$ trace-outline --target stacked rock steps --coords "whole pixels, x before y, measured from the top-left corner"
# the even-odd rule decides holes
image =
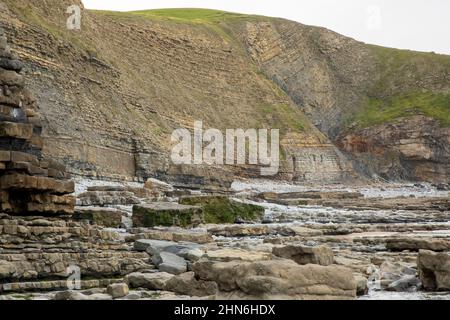
[[[86,223],[73,221],[71,217],[65,216],[47,218],[27,216],[19,217],[2,214],[0,218],[0,293],[16,291],[39,290],[52,290],[60,288],[62,282],[66,283],[73,266],[79,268],[81,280],[92,280],[93,282],[86,282],[83,288],[105,286],[111,283],[111,279],[119,279],[132,272],[154,269],[149,259],[148,254],[135,251],[118,232],[90,225]]]
[[[43,159],[41,151],[43,146],[41,135],[42,129],[39,117],[36,111],[36,102],[24,85],[24,79],[20,72],[23,66],[17,55],[13,53],[8,45],[4,30],[0,28],[0,206],[1,211],[17,215],[33,213],[52,214],[72,214],[76,198],[67,194],[74,192],[74,182],[65,180],[69,177],[65,174],[65,168],[53,161]]]
[[[152,201],[158,198],[159,194],[149,189],[141,187],[109,186],[96,186],[94,187],[88,187],[86,191],[77,196],[75,211],[73,218],[77,220],[83,220],[95,225],[112,228],[118,228],[132,224],[129,215],[131,215],[133,205],[143,202]]]
[[[0,284],[0,292],[3,292],[4,294],[22,292],[35,291],[39,292],[48,291],[67,290],[67,280],[54,280],[52,281],[28,282],[18,282],[6,283]],[[118,279],[105,279],[83,280],[80,281],[80,289],[84,290],[88,289],[101,288],[105,288],[111,284],[124,282],[122,277]]]

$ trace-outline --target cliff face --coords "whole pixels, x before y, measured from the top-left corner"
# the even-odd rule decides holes
[[[24,74],[38,100],[44,124],[45,153],[64,161],[71,173],[101,177],[127,179],[155,176],[188,182],[205,172],[215,171],[215,168],[179,168],[171,165],[169,159],[171,132],[177,128],[191,128],[195,120],[202,120],[205,128],[281,128],[282,152],[282,168],[278,177],[301,181],[336,180],[355,175],[349,157],[354,159],[360,155],[345,143],[347,136],[363,135],[362,131],[398,118],[393,117],[379,123],[358,117],[387,97],[415,89],[417,80],[409,74],[432,75],[431,79],[421,75],[419,89],[442,95],[448,93],[448,57],[427,57],[416,63],[415,58],[406,57],[406,77],[391,79],[390,70],[394,67],[403,71],[402,61],[391,61],[391,53],[349,39],[324,29],[306,26],[285,20],[198,10],[180,14],[176,11],[125,13],[83,11],[81,31],[70,31],[65,28],[67,18],[66,9],[73,1],[49,1],[41,2],[0,0],[0,20],[11,39],[13,49],[25,60]],[[448,167],[442,166],[448,154],[440,137],[435,136],[437,161],[432,161],[436,171],[448,174]],[[233,174],[252,176],[258,172],[254,167],[225,167],[223,177]],[[417,174],[395,175],[390,178],[435,179],[416,170]],[[402,158],[401,168],[410,169],[409,158]],[[440,134],[440,121],[429,134]],[[363,154],[370,157],[372,149],[368,148]],[[383,142],[380,148],[392,148]],[[449,115],[444,103],[444,117]],[[431,160],[423,159],[424,166]]]
[[[339,140],[340,148],[355,156],[359,169],[370,176],[379,175],[387,179],[391,177],[399,177],[406,180],[421,180],[445,183],[449,181],[450,163],[450,127],[440,127],[436,120],[423,116],[414,116],[401,119],[393,123],[377,125],[345,136]]]
[[[366,45],[327,30],[282,20],[241,23],[233,26],[250,55],[266,74],[283,89],[320,130],[329,136],[336,145],[352,159],[358,172],[368,176],[380,175],[388,180],[399,179],[448,182],[450,173],[448,165],[449,156],[450,94],[450,57],[431,53],[421,53]]]

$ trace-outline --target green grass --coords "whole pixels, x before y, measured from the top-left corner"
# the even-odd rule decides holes
[[[409,83],[413,83],[431,75],[441,74],[445,72],[450,73],[450,56],[446,55],[438,54],[431,52],[420,52],[396,49],[370,45],[369,47],[376,58],[377,64],[377,71],[380,75],[379,79],[375,85],[370,89],[369,96],[376,96],[394,89],[399,93],[403,90],[402,85],[406,82],[405,79],[409,79]]]
[[[433,81],[445,81],[444,75],[450,73],[450,56],[438,54],[431,52],[419,52],[381,47],[369,45],[374,55],[376,66],[376,81],[367,91],[367,98],[355,114],[348,116],[346,124],[352,131],[394,121],[400,118],[416,115],[424,115],[438,120],[442,126],[450,126],[450,94],[439,88],[434,89],[433,82],[428,79],[437,78]]]
[[[205,28],[217,34],[231,44],[234,44],[234,49],[243,50],[238,44],[238,41],[231,35],[229,30],[221,22],[229,21],[231,19],[245,18],[247,20],[258,17],[258,16],[249,15],[227,12],[218,10],[194,8],[178,8],[174,9],[162,9],[146,10],[122,12],[99,10],[89,10],[93,13],[118,19],[124,19],[134,21],[137,19],[164,22],[168,22],[198,26]]]
[[[122,12],[92,10],[92,12],[112,16],[128,18],[137,17],[154,20],[169,20],[173,22],[203,24],[215,24],[229,19],[238,18],[248,18],[253,16],[211,9],[189,8],[177,8],[175,9],[162,9],[146,10]]]
[[[154,10],[134,11],[128,13],[138,15],[150,18],[154,17],[158,17],[172,19],[187,22],[197,22],[201,23],[210,22],[219,22],[229,18],[241,17],[245,15],[234,13],[217,10],[206,9],[192,8],[179,8],[175,9],[158,9]]]
[[[438,120],[442,126],[450,125],[450,94],[438,94],[430,92],[415,92],[396,96],[382,99],[372,98],[368,99],[366,107],[349,121],[356,123],[356,129],[366,128],[375,125],[391,122],[399,118],[421,114]]]

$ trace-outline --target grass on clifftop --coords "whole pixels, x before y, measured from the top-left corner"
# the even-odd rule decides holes
[[[131,14],[140,15],[151,18],[152,17],[161,17],[165,18],[178,20],[186,22],[216,22],[221,21],[227,18],[240,17],[245,15],[234,13],[217,10],[206,9],[192,8],[178,8],[176,9],[163,9],[149,10],[128,12]]]
[[[191,8],[177,8],[175,9],[162,9],[146,10],[122,12],[106,11],[100,11],[94,10],[95,12],[100,13],[117,16],[139,17],[149,19],[156,20],[161,19],[184,23],[189,23],[208,24],[217,23],[232,18],[240,18],[244,17],[248,18],[253,16],[235,13],[209,9]]]
[[[421,114],[438,120],[442,126],[450,125],[450,94],[437,94],[429,92],[413,92],[415,93],[406,94],[382,99],[370,98],[364,111],[357,114],[352,120],[356,125],[357,129],[361,129],[380,124],[391,122],[396,119],[409,116]]]

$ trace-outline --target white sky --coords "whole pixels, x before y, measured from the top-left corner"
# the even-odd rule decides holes
[[[444,0],[107,0],[82,0],[86,8],[125,11],[164,8],[189,8],[187,7],[217,9],[235,12],[280,17],[311,25],[322,26],[364,42],[399,48],[450,54],[450,0]]]

